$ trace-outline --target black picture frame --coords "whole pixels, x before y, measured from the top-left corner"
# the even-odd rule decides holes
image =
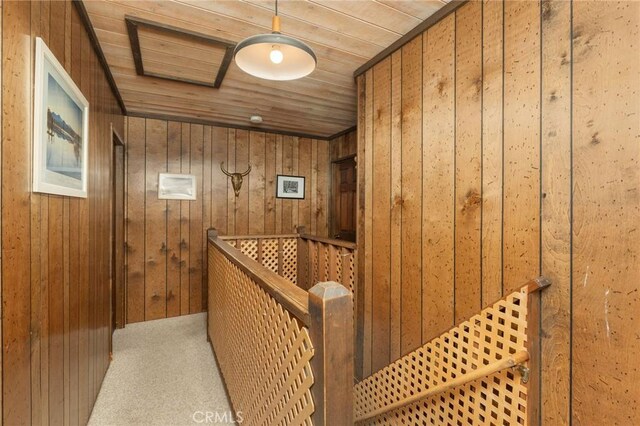
[[[306,186],[305,177],[303,176],[281,175],[277,175],[276,184],[276,198],[283,199],[294,199],[301,200],[305,199]]]

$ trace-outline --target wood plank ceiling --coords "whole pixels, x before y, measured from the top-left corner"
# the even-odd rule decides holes
[[[300,80],[285,82],[266,81],[247,75],[232,62],[219,89],[153,77],[137,75],[124,16],[135,17],[237,43],[248,36],[269,32],[274,9],[274,1],[212,1],[190,0],[161,1],[85,0],[84,3],[129,115],[169,116],[223,123],[234,126],[250,126],[249,117],[254,114],[262,115],[264,121],[260,128],[328,137],[356,124],[356,92],[352,72],[446,4],[445,0],[336,0],[322,1],[280,0],[278,5],[284,34],[301,39],[313,48],[318,58],[318,66],[311,75]],[[187,66],[194,66],[193,74],[206,75],[207,70],[198,69],[208,62],[194,59],[207,57],[211,52],[202,44],[180,36],[170,43],[162,34],[148,32],[141,50],[143,64],[156,70],[164,67],[168,74],[184,74]],[[212,81],[218,69],[211,68]],[[155,38],[156,44],[149,42]]]

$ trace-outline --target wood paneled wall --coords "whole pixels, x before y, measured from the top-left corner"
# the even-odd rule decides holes
[[[2,416],[5,425],[36,424],[86,424],[109,362],[110,343],[109,286],[110,274],[111,124],[122,133],[124,121],[80,18],[71,1],[3,1],[1,6],[2,26],[2,217]],[[83,199],[31,193],[31,181],[35,36],[41,36],[78,85],[90,103],[88,199]]]
[[[358,130],[354,129],[346,133],[330,140],[330,153],[331,161],[335,161],[344,158],[348,156],[357,154],[357,131]]]
[[[640,424],[640,371],[636,360],[640,350],[637,327],[640,308],[640,240],[636,234],[640,216],[640,101],[639,2],[483,1],[465,4],[359,77],[359,220],[360,286],[359,339],[364,349],[359,369],[365,376],[458,323],[540,273],[554,282],[543,294],[542,356],[541,391],[540,424]]]
[[[127,118],[127,242],[127,323],[201,312],[206,309],[206,262],[202,262],[206,247],[206,229],[213,226],[223,235],[291,233],[297,225],[305,226],[309,233],[324,236],[328,235],[329,142],[276,134],[144,118]],[[158,174],[163,172],[193,174],[197,179],[197,201],[175,201],[157,200]],[[305,200],[276,200],[276,174],[300,175],[306,178]],[[230,172],[244,172],[250,162],[253,170],[244,179],[239,196],[235,197],[230,179],[221,172],[220,165],[222,161]]]

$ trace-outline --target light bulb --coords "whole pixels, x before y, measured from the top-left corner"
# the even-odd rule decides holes
[[[278,45],[274,45],[271,52],[270,53],[270,60],[275,64],[280,64],[283,60],[283,54],[280,50]]]

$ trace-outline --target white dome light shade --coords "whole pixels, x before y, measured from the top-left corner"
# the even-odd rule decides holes
[[[234,55],[236,64],[244,71],[254,76],[264,79],[282,81],[298,79],[308,75],[314,70],[318,60],[311,48],[299,40],[277,33],[257,35],[247,38],[237,45]],[[281,55],[271,53],[275,50],[281,51]],[[282,59],[278,64],[272,59]]]

